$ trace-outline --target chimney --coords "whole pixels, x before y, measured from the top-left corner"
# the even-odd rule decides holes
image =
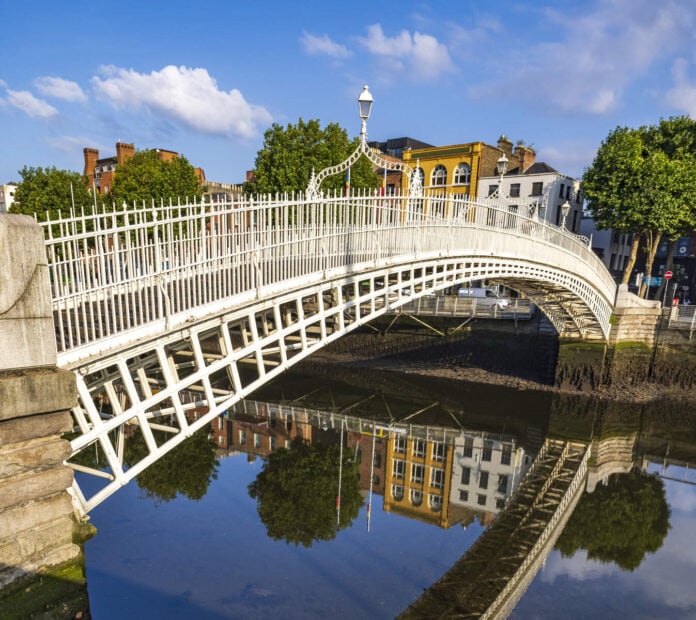
[[[519,162],[520,172],[524,173],[535,161],[535,151],[531,147],[525,146],[522,142],[518,142],[514,150],[515,156]]]
[[[84,161],[84,170],[83,172],[84,176],[90,177],[90,183],[95,171],[97,161],[99,158],[99,153],[98,149],[90,148],[87,147],[83,149]]]
[[[116,151],[117,165],[121,165],[128,159],[132,158],[135,151],[134,146],[135,145],[121,142],[116,142]]]
[[[512,159],[513,155],[512,150],[513,144],[503,133],[499,138],[497,143],[497,147],[505,154],[508,159]]]

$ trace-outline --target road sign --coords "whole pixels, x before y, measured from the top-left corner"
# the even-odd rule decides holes
[[[673,274],[673,272],[671,271],[666,271],[664,274],[664,278],[668,280],[672,278]]]

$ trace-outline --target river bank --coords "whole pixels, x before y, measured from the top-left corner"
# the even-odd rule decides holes
[[[582,343],[560,343],[555,335],[540,332],[538,326],[530,323],[516,326],[511,323],[481,321],[465,330],[452,333],[445,328],[440,335],[422,327],[410,326],[396,330],[378,331],[367,329],[348,335],[312,356],[310,364],[334,365],[384,370],[496,385],[522,390],[535,390],[592,396],[596,398],[635,402],[648,402],[666,398],[696,401],[696,348],[689,343],[662,342],[653,349],[636,343],[609,350],[602,345]]]

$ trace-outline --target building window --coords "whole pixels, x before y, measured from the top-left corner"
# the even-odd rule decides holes
[[[488,487],[489,473],[486,471],[481,470],[479,477],[479,488],[483,489],[487,489]]]
[[[244,445],[246,442],[246,431],[241,429],[239,431],[239,443],[240,445]]]
[[[373,465],[376,469],[381,467],[381,461],[382,455],[378,453],[374,455],[373,461]]]
[[[501,460],[501,464],[506,465],[510,465],[511,461],[512,449],[512,445],[508,443],[504,443],[502,447]]]
[[[402,435],[398,435],[395,439],[394,444],[394,453],[406,453],[406,437]]]
[[[507,494],[508,484],[508,475],[500,474],[498,476],[497,491],[503,494]]]
[[[254,447],[256,448],[260,448],[261,446],[261,435],[258,433],[254,433],[253,437],[254,443]]]
[[[404,488],[402,485],[398,485],[394,484],[396,485],[392,485],[392,496],[396,501],[400,501],[403,499],[404,493]]]
[[[415,440],[413,444],[413,448],[412,453],[414,457],[423,457],[425,453],[425,442],[422,440]]]
[[[519,197],[520,195],[520,184],[518,183],[514,183],[510,185],[510,191],[509,196],[512,197]]]
[[[471,436],[467,436],[464,438],[463,457],[467,458],[471,458],[473,454],[473,439]]]
[[[561,198],[561,200],[564,196],[564,193],[565,185],[561,183],[560,185],[559,198]]]
[[[420,506],[422,503],[422,492],[419,490],[411,489],[410,494],[410,499],[413,506]]]
[[[501,510],[504,509],[505,505],[505,499],[501,498],[497,498],[499,499],[496,499],[496,508],[497,510]]]
[[[430,486],[437,489],[442,489],[444,485],[444,477],[445,472],[441,469],[435,468],[431,470],[431,475]]]
[[[445,444],[438,442],[434,442],[432,446],[432,460],[441,462],[444,461],[445,455]]]
[[[566,191],[566,200],[570,200],[570,198],[571,186],[567,186]]]
[[[466,467],[462,468],[461,480],[461,484],[464,485],[468,485],[470,482],[470,475],[471,471],[469,467]]]
[[[436,186],[443,186],[446,184],[447,176],[447,171],[444,165],[437,165],[434,169],[432,173],[431,180],[431,185]]]
[[[273,451],[276,449],[276,445],[277,445],[275,436],[271,436],[270,439],[270,450]]]
[[[438,495],[433,494],[429,494],[429,506],[433,512],[437,512],[441,511],[442,507],[442,497]]]
[[[468,491],[464,490],[460,490],[459,493],[459,500],[464,502],[468,501]]]
[[[489,196],[491,196],[496,193],[498,189],[498,185],[496,184],[491,184],[490,186],[489,184],[488,195]]]
[[[477,497],[477,504],[481,506],[485,506],[486,504],[486,495],[478,494]]]
[[[455,170],[454,175],[454,185],[466,185],[470,184],[471,170],[469,165],[464,163],[460,163]]]
[[[543,187],[543,182],[535,182],[532,184],[532,188],[531,195],[534,196],[540,196],[542,195]]]
[[[405,461],[400,459],[394,459],[393,464],[393,477],[396,479],[404,479],[405,473]]]
[[[482,461],[491,461],[492,456],[493,442],[492,440],[484,440],[482,454]]]
[[[412,464],[411,477],[411,482],[418,484],[422,484],[424,479],[424,466],[420,464]]]

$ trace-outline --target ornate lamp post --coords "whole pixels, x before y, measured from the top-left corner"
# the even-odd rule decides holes
[[[566,224],[566,219],[571,208],[571,206],[568,201],[569,200],[566,200],[561,207],[562,219],[561,227],[565,228]]]
[[[504,174],[507,170],[509,161],[503,152],[503,154],[497,161],[497,170],[499,174],[499,183],[498,188],[500,194],[502,191],[502,183]]]
[[[372,163],[387,170],[397,170],[407,175],[409,182],[409,196],[422,196],[422,187],[419,178],[408,165],[402,162],[395,162],[385,159],[368,147],[366,124],[370,114],[373,101],[373,97],[366,84],[357,100],[359,114],[361,121],[360,141],[358,146],[348,158],[339,164],[323,169],[316,176],[313,170],[306,192],[309,199],[317,199],[321,197],[321,183],[326,177],[338,174],[347,170],[363,155],[369,159]]]
[[[366,123],[370,115],[371,109],[373,102],[373,97],[369,91],[367,85],[365,85],[358,99],[359,115],[361,119],[361,142],[366,143],[367,138]]]

